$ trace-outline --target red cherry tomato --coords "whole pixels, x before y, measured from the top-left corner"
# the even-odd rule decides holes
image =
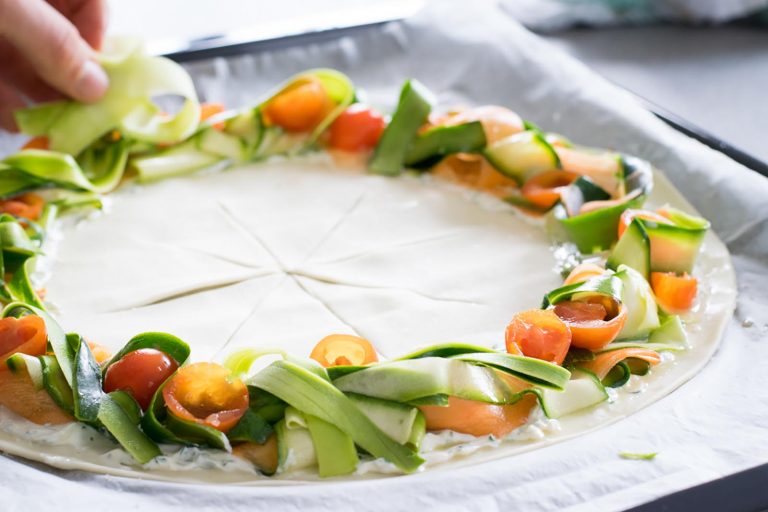
[[[159,350],[147,348],[133,351],[126,354],[119,360],[111,365],[107,370],[104,381],[104,391],[109,392],[117,390],[125,390],[133,396],[142,408],[146,410],[155,392],[177,369],[179,365],[175,360]]]
[[[377,145],[386,125],[385,121],[382,115],[362,104],[354,104],[340,114],[330,127],[330,147],[347,151],[361,151],[372,149]]]
[[[21,353],[31,355],[42,355],[46,352],[47,340],[46,326],[43,318],[33,315],[29,315],[18,319],[9,316],[0,320],[0,371],[6,367],[6,360],[15,353]]]

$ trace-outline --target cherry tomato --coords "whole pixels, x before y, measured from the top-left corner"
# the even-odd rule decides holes
[[[568,325],[572,334],[572,346],[592,350],[598,350],[604,347],[616,338],[626,322],[627,314],[626,306],[617,303],[607,296],[594,296],[591,301],[563,301],[555,305],[552,311]]]
[[[317,126],[334,106],[321,82],[315,78],[310,78],[296,85],[281,93],[266,105],[264,112],[268,121],[290,132],[309,132]]]
[[[521,312],[515,315],[506,330],[506,341],[507,351],[512,354],[521,353],[526,356],[540,359],[557,364],[561,364],[567,353],[571,343],[571,333],[567,325],[551,310],[534,309]]]
[[[235,426],[248,409],[249,403],[249,395],[247,387],[240,379],[232,376],[230,371],[222,366],[214,363],[200,362],[181,368],[168,382],[163,388],[163,397],[169,412],[182,419],[214,428],[225,433]]]
[[[310,357],[325,367],[344,365],[363,365],[377,362],[378,358],[375,350],[369,341],[361,337],[344,334],[333,334],[324,338],[316,345],[311,354]]]
[[[332,148],[348,151],[362,151],[372,149],[376,146],[385,128],[386,123],[382,115],[366,106],[361,104],[354,104],[340,114],[330,127],[330,139],[329,143]]]
[[[124,390],[131,394],[144,411],[148,407],[153,395],[157,390],[177,369],[179,365],[175,360],[159,350],[148,348],[130,351],[106,370],[103,389],[108,393],[116,390]]]
[[[6,365],[6,359],[16,353],[22,353],[30,355],[45,355],[47,344],[47,333],[45,323],[41,317],[34,315],[28,315],[19,319],[12,317],[0,319],[0,369],[4,369]]]
[[[680,314],[688,311],[692,308],[697,292],[697,279],[686,273],[679,275],[673,272],[652,272],[650,281],[654,294],[659,305],[665,312],[672,314]]]

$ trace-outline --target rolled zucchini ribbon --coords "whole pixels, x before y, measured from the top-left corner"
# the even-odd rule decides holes
[[[608,192],[587,175],[582,175],[562,192],[560,202],[551,210],[548,225],[553,237],[558,241],[569,241],[575,244],[581,253],[590,254],[610,249],[618,238],[618,227],[620,218],[625,209],[642,207],[653,186],[653,172],[649,163],[634,157],[616,154],[612,157],[617,159],[619,172],[617,173],[614,188],[619,191],[618,195]],[[583,206],[590,203],[601,206],[584,212]]]
[[[564,367],[584,373],[591,373],[593,369],[599,374],[591,376],[601,381],[602,385],[610,387],[619,387],[626,384],[632,374],[644,375],[650,371],[651,365],[661,361],[658,352],[686,350],[687,339],[681,319],[677,316],[661,316],[649,285],[641,274],[631,267],[620,265],[615,272],[611,270],[582,282],[564,286],[550,292],[544,298],[542,307],[546,308],[562,301],[583,299],[595,295],[608,296],[622,304],[627,310],[626,320],[615,341],[598,350],[590,350],[571,347],[563,364]]]
[[[129,39],[109,40],[106,50],[97,57],[109,77],[110,85],[104,97],[96,103],[87,104],[66,100],[43,104],[16,111],[16,120],[22,132],[28,135],[47,137],[50,150],[25,150],[0,162],[0,197],[10,196],[27,189],[49,186],[101,193],[109,192],[118,185],[126,169],[129,153],[138,144],[153,146],[175,144],[188,138],[198,127],[200,107],[192,80],[182,67],[168,59],[146,55],[139,43]],[[184,99],[180,108],[174,115],[163,112],[153,99],[161,96],[176,96]]]
[[[392,176],[400,174],[404,167],[426,170],[448,155],[461,152],[480,152],[485,148],[487,141],[482,124],[478,121],[469,122],[453,126],[443,126],[429,127],[428,118],[435,100],[433,94],[422,84],[415,80],[407,80],[402,86],[397,106],[390,123],[386,127],[369,163],[369,170],[374,173]]]
[[[296,75],[268,94],[253,107],[223,112],[203,122],[194,135],[181,145],[140,156],[132,160],[131,165],[136,168],[141,181],[152,181],[174,175],[183,174],[218,165],[262,160],[272,156],[295,154],[312,148],[320,136],[331,124],[355,99],[354,85],[343,73],[329,69],[313,69]],[[322,119],[311,131],[304,133],[289,132],[274,124],[265,115],[265,109],[278,96],[309,81],[320,83],[330,100],[331,107]]]
[[[271,363],[248,380],[254,396],[261,394],[278,399],[287,405],[283,418],[275,423],[282,470],[317,465],[321,476],[344,475],[355,470],[358,460],[358,449],[389,462],[405,472],[413,472],[424,462],[418,454],[421,439],[425,433],[426,421],[416,405],[447,405],[449,395],[495,404],[515,404],[525,393],[532,393],[545,403],[545,390],[560,392],[568,386],[570,371],[537,359],[510,355],[474,345],[450,344],[430,347],[396,360],[364,366],[341,366],[325,369],[311,361],[287,357]],[[252,363],[264,353],[251,351],[233,354],[228,361],[227,366],[241,375],[246,375]],[[499,373],[516,377],[525,383],[523,391],[512,389]]]
[[[668,222],[664,223],[652,221],[638,217],[634,218],[613,249],[607,260],[608,267],[616,269],[623,264],[633,268],[643,275],[644,279],[649,280],[651,272],[663,272],[690,273],[693,269],[700,248],[710,224],[706,219],[686,213],[675,208],[667,207],[665,211]]]
[[[29,278],[29,271],[33,264],[34,258],[39,253],[39,242],[31,239],[27,229],[13,216],[6,214],[0,214],[0,276],[2,280],[0,287],[0,301],[6,304],[17,301],[42,309],[43,305],[32,285]]]
[[[77,156],[97,140],[116,129],[126,139],[154,144],[174,144],[189,137],[197,128],[200,115],[200,107],[192,80],[183,68],[169,59],[147,55],[137,41],[130,39],[113,39],[108,41],[104,51],[96,57],[108,75],[110,85],[104,97],[96,103],[85,104],[74,101],[57,101],[17,111],[16,119],[21,131],[31,136],[44,136],[48,138],[51,150]],[[166,95],[179,96],[184,100],[180,109],[174,114],[165,113],[154,103],[153,98]]]
[[[141,411],[134,399],[124,391],[105,393],[102,386],[102,374],[88,344],[77,334],[66,334],[52,317],[42,309],[16,301],[5,307],[2,314],[3,318],[36,315],[44,319],[49,344],[53,353],[35,357],[17,353],[9,359],[11,371],[27,371],[35,386],[46,390],[56,404],[79,421],[108,432],[134,459],[143,464],[160,454],[159,448],[139,427]]]

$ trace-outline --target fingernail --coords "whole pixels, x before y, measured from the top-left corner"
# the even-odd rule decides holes
[[[95,62],[91,60],[86,60],[82,67],[76,82],[76,90],[78,98],[82,101],[89,102],[96,101],[102,97],[106,91],[109,81],[105,71]]]

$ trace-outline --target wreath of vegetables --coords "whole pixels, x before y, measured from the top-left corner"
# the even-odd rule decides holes
[[[33,137],[23,150],[0,161],[0,299],[5,305],[0,322],[0,404],[40,425],[81,421],[114,438],[141,465],[161,454],[159,443],[203,446],[230,451],[252,462],[262,473],[270,475],[285,469],[288,456],[317,467],[321,477],[354,473],[361,454],[386,460],[407,474],[422,466],[419,448],[426,431],[447,429],[477,436],[503,438],[526,422],[537,405],[549,418],[558,418],[606,401],[606,387],[617,387],[661,362],[660,351],[686,349],[686,335],[679,315],[692,308],[698,282],[690,274],[709,222],[669,207],[652,212],[641,209],[653,183],[650,164],[634,157],[574,145],[559,135],[544,132],[503,107],[477,107],[433,115],[431,94],[417,81],[406,81],[390,120],[360,102],[350,79],[335,70],[315,69],[296,75],[252,107],[236,110],[199,102],[188,74],[168,59],[148,56],[132,41],[119,41],[100,58],[112,85],[103,100],[91,106],[63,100],[18,111],[20,130]],[[375,348],[363,338],[335,333],[319,341],[308,359],[269,353],[276,361],[254,373],[254,362],[267,354],[251,349],[231,354],[223,365],[207,362],[188,364],[190,346],[171,334],[151,332],[136,335],[115,355],[75,334],[67,334],[49,314],[29,278],[52,222],[74,208],[100,208],[100,197],[128,178],[146,182],[220,166],[293,155],[319,149],[369,155],[369,171],[394,177],[404,171],[424,172],[493,194],[531,214],[544,216],[554,243],[575,245],[578,260],[568,271],[563,286],[546,294],[540,308],[516,313],[505,330],[505,351],[455,343],[429,347],[393,360],[379,362]],[[161,94],[184,99],[175,114],[165,113],[151,100]]]

